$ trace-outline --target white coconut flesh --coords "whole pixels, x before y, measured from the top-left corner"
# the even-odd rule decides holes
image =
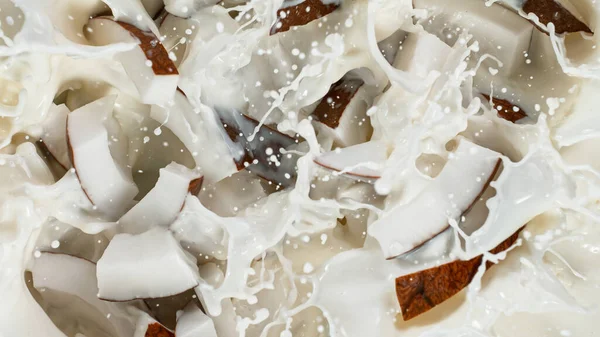
[[[124,233],[139,234],[144,232],[154,227],[168,227],[178,215],[183,206],[186,196],[189,191],[191,182],[201,177],[198,174],[184,166],[173,162],[159,171],[160,176],[154,188],[148,192],[144,198],[127,212],[118,222],[121,229]]]
[[[523,53],[527,51],[533,34],[533,26],[516,13],[497,4],[487,5],[483,2],[475,0],[451,0],[447,1],[429,0],[415,0],[415,8],[428,9],[431,18],[422,22],[426,30],[433,33],[452,46],[464,30],[473,36],[473,40],[478,41],[480,49],[479,55],[487,54],[494,55],[502,64],[501,70],[503,74],[512,74],[522,62]],[[490,63],[485,63],[496,68],[500,67],[496,62]],[[488,34],[491,30],[494,34]]]
[[[100,329],[114,333],[121,337],[125,337],[133,332],[133,327],[130,321],[131,317],[123,307],[98,299],[98,289],[96,275],[96,266],[93,262],[71,255],[59,253],[41,252],[34,260],[31,269],[33,285],[47,301],[49,305],[57,304],[61,308],[61,302],[69,301],[67,298],[60,299],[66,295],[72,296],[81,300],[89,306],[81,306],[78,312],[71,313],[84,319],[90,320]],[[77,305],[74,301],[71,305]],[[86,324],[92,324],[89,320]]]
[[[447,59],[447,57],[451,52],[451,47],[436,36],[425,31],[408,34],[402,44],[402,49],[397,53],[393,63],[394,67],[401,70],[412,73],[423,78],[427,77],[430,71],[441,71]]]
[[[324,153],[319,156],[315,159],[315,163],[323,167],[334,171],[339,172],[351,177],[369,179],[375,179],[379,178],[388,155],[387,145],[383,142],[377,141],[370,141],[368,142],[344,148],[338,148],[332,151]]]
[[[139,235],[121,234],[115,235],[97,264],[97,271],[99,294],[100,298],[112,301],[127,301],[136,299],[165,297],[181,293],[196,286],[199,279],[198,270],[195,259],[186,253],[181,247],[179,243],[167,229],[155,228]]]
[[[450,154],[448,161],[438,176],[427,185],[416,197],[405,204],[394,207],[369,227],[368,233],[378,241],[386,258],[392,258],[412,250],[440,233],[449,226],[448,221],[452,219],[456,220],[469,208],[484,190],[499,166],[500,154],[462,139],[455,152]],[[413,219],[409,221],[398,222],[398,219]]]
[[[139,190],[133,182],[130,172],[117,163],[111,152],[109,134],[106,126],[111,122],[115,96],[107,96],[82,107],[70,113],[67,122],[67,138],[70,150],[72,162],[84,191],[92,203],[100,210],[116,220],[130,204]]]
[[[316,122],[321,130],[334,139],[335,143],[342,147],[350,146],[366,142],[372,132],[371,126],[367,119],[366,111],[371,106],[372,98],[365,86],[363,80],[348,78],[348,80],[341,79],[341,86],[346,85],[351,87],[358,86],[358,89],[352,88],[347,89],[352,92],[349,98],[346,94],[342,99],[340,96],[332,97],[328,95],[322,99],[327,100],[327,107],[335,105],[345,105],[341,114],[338,119],[336,127],[332,127],[320,122]]]
[[[64,104],[58,105],[52,104],[48,113],[48,117],[43,124],[43,128],[42,141],[50,153],[62,167],[66,169],[71,167],[67,142],[66,138],[67,130],[67,116],[70,111]]]
[[[190,303],[183,311],[183,312],[178,318],[175,331],[177,337],[194,337],[198,336],[211,337],[218,337],[212,319],[201,311],[199,307],[194,303]]]
[[[100,17],[89,20],[86,30],[86,37],[95,45],[102,46],[120,42],[139,42],[138,48],[122,53],[116,56],[137,88],[143,103],[150,104],[164,104],[170,100],[175,93],[179,77],[175,64],[170,60],[167,52],[158,39],[152,33],[143,31],[134,26],[116,21],[107,17]]]

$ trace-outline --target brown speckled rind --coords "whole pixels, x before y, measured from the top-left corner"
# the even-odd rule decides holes
[[[476,273],[484,258],[481,255],[470,260],[466,261],[459,260],[415,273],[399,277],[395,280],[396,286],[396,293],[401,309],[403,320],[407,321],[419,315],[428,311],[456,294],[469,285]],[[522,228],[515,233],[489,252],[496,254],[501,252],[507,249],[515,243]],[[494,264],[487,260],[486,268],[489,268]]]
[[[322,99],[315,109],[313,115],[316,120],[334,129],[338,127],[341,118],[346,108],[352,99],[364,83],[361,79],[344,77],[336,83],[332,84],[327,94]]]
[[[170,331],[158,323],[155,323],[148,325],[148,327],[144,337],[175,337],[175,334]]]
[[[522,10],[526,13],[533,13],[538,16],[540,22],[546,25],[551,22],[554,24],[556,34],[561,34],[577,32],[581,32],[592,33],[591,29],[584,23],[578,19],[563,6],[555,0],[525,0]]]
[[[200,177],[191,181],[189,185],[188,192],[192,194],[193,195],[197,195],[201,192],[204,177]]]
[[[497,112],[499,117],[514,123],[523,118],[527,116],[525,112],[519,106],[515,105],[508,101],[503,99],[492,98],[493,107]],[[482,94],[486,101],[490,101],[490,96],[486,94]],[[518,112],[514,110],[515,107],[518,108]]]
[[[167,51],[162,44],[154,34],[150,32],[146,32],[130,24],[118,21],[114,21],[129,32],[133,36],[139,40],[140,42],[139,46],[143,51],[147,59],[151,61],[153,72],[157,75],[178,75],[178,69],[170,58]]]
[[[277,12],[277,18],[270,30],[270,36],[280,32],[288,31],[291,27],[304,25],[331,13],[339,7],[339,3],[324,4],[321,0],[305,0],[297,5],[280,8]],[[282,18],[282,12],[285,12],[285,17]],[[282,26],[278,27],[279,23]]]

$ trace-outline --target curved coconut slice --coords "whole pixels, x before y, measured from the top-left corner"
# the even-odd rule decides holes
[[[211,318],[203,313],[195,303],[190,303],[183,311],[183,312],[177,321],[176,332],[177,337],[195,337],[199,336],[206,337],[217,337],[217,335],[214,324]]]
[[[493,108],[498,112],[498,116],[504,119],[514,123],[528,116],[519,106],[513,104],[507,100],[497,98],[493,98],[486,94],[482,94],[485,100],[491,101]]]
[[[191,43],[198,32],[199,27],[199,23],[193,20],[183,18],[169,13],[165,16],[160,25],[159,30],[164,39],[162,40],[162,44],[169,53],[171,58],[176,65],[180,65],[186,54],[187,47]]]
[[[217,129],[218,125],[214,125],[205,119],[205,116],[195,112],[192,106],[184,94],[178,90],[175,94],[173,104],[165,107],[152,106],[151,113],[152,118],[166,127],[182,142],[192,155],[197,166],[199,166],[208,183],[213,183],[221,180],[233,174],[238,170],[233,160],[231,152],[221,134]]]
[[[290,30],[292,27],[304,25],[310,22],[318,19],[334,11],[341,5],[341,1],[333,0],[335,1],[309,0],[304,0],[299,3],[295,0],[285,0],[282,5],[282,6],[277,12],[277,18],[270,30],[270,35]]]
[[[242,114],[234,109],[217,109],[216,110],[222,123],[224,133],[238,170],[245,169],[267,180],[284,187],[290,186],[294,183],[296,175],[296,167],[297,156],[290,154],[283,155],[283,151],[298,143],[300,141],[267,126],[262,126],[251,141],[247,138],[252,135],[259,122],[252,118]]]
[[[348,176],[357,178],[378,179],[381,175],[381,170],[387,158],[387,147],[382,141],[370,141],[370,142],[359,144],[344,148],[339,148],[321,155],[314,160],[318,165],[338,172],[342,172]]]
[[[43,124],[43,132],[41,138],[48,151],[52,156],[64,169],[69,169],[71,165],[66,137],[67,130],[67,117],[70,111],[64,104],[59,105],[51,104],[47,117]]]
[[[488,53],[495,56],[503,63],[502,71],[508,74],[513,73],[519,65],[523,64],[523,53],[528,51],[533,32],[533,26],[517,14],[497,4],[488,5],[478,0],[448,0],[444,1],[434,0],[414,0],[414,8],[426,9],[435,15],[422,22],[426,30],[433,33],[449,45],[453,45],[463,30],[468,30],[468,33],[473,35],[472,41],[479,41],[480,55]],[[498,67],[495,61],[493,66]],[[454,30],[461,27],[461,30]]]
[[[397,298],[401,309],[403,320],[407,321],[417,316],[430,310],[467,287],[474,277],[483,260],[483,256],[481,255],[470,260],[464,261],[456,261],[415,273],[406,275],[396,278],[395,282]],[[489,252],[495,254],[501,253],[511,247],[518,240],[521,229]],[[487,260],[485,268],[489,268],[495,264]]]
[[[427,77],[431,70],[441,71],[447,59],[447,56],[451,53],[452,48],[436,36],[427,32],[424,31],[416,33],[409,33],[402,44],[402,49],[397,53],[393,62],[394,67],[404,71],[412,73],[423,78]]]
[[[115,96],[108,96],[82,107],[69,114],[67,121],[67,139],[71,161],[79,179],[82,187],[91,202],[106,214],[117,219],[129,205],[138,192],[130,174],[117,164],[111,153],[108,136],[107,125],[112,118],[111,114],[115,100]]]
[[[518,11],[521,10],[526,14],[534,13],[538,18],[540,23],[547,26],[550,22],[554,24],[556,34],[562,34],[578,32],[593,33],[589,27],[583,22],[582,17],[571,3],[567,0],[519,0],[503,0],[502,3]]]
[[[333,136],[336,142],[345,147],[366,142],[372,131],[369,119],[366,114],[367,109],[371,104],[371,100],[368,96],[364,87],[364,81],[351,74],[347,74],[341,79],[332,85],[327,93],[316,107],[312,114],[322,127],[322,130]]]
[[[500,165],[500,154],[462,139],[455,152],[450,155],[448,161],[438,176],[409,203],[395,207],[385,215],[369,227],[368,233],[379,242],[385,257],[389,259],[410,251],[437,235],[448,227],[448,219],[455,219],[468,210],[473,203],[479,198],[491,181]]]
[[[81,314],[95,321],[102,319],[102,325],[110,325],[118,335],[124,337],[130,335],[133,331],[133,327],[129,320],[130,319],[123,309],[116,306],[112,303],[102,301],[97,297],[98,291],[96,275],[96,266],[93,262],[67,254],[58,254],[47,252],[43,252],[35,258],[31,271],[34,287],[40,291],[43,298],[46,294],[46,290],[58,291],[61,294],[66,294],[74,296],[82,300],[97,311],[89,311],[85,308],[80,308]],[[53,296],[48,293],[50,299]],[[107,316],[111,319],[106,321]]]
[[[136,86],[140,94],[142,102],[148,104],[157,104],[162,105],[171,100],[176,90],[179,77],[176,65],[170,60],[168,53],[160,42],[158,38],[150,32],[145,32],[134,26],[123,22],[116,21],[108,17],[98,17],[90,20],[85,31],[88,39],[95,45],[106,45],[121,42],[139,42],[138,48],[118,54],[116,58],[121,62],[125,70]]]
[[[103,299],[114,301],[126,301],[141,298],[157,298],[169,296],[181,293],[196,286],[199,280],[198,269],[193,258],[185,253],[168,229],[154,228],[140,235],[118,234],[113,238],[97,265],[99,296]]]
[[[119,220],[119,224],[123,232],[133,234],[140,234],[154,227],[166,227],[170,225],[177,216],[183,206],[186,196],[192,188],[196,192],[201,185],[198,174],[184,166],[174,162],[160,170],[160,176],[154,188],[138,203],[132,208]]]

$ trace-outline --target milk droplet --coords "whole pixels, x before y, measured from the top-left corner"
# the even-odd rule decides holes
[[[224,24],[220,21],[216,23],[216,28],[217,32],[222,33],[224,30]]]
[[[51,242],[51,247],[55,249],[58,248],[59,248],[60,244],[61,243],[57,240],[55,240]]]
[[[313,265],[309,262],[306,262],[303,267],[303,271],[306,275],[307,274],[311,273],[314,269]]]

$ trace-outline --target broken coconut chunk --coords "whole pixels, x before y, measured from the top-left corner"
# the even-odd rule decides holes
[[[118,234],[112,240],[97,265],[97,270],[99,297],[106,300],[115,301],[126,301],[145,298],[157,298],[175,295],[197,286],[199,278],[195,259],[187,254],[180,246],[178,242],[167,229],[159,228],[154,228],[140,235]]]
[[[449,219],[455,219],[468,210],[484,191],[493,178],[500,165],[500,154],[470,142],[462,138],[454,153],[450,153],[448,161],[438,176],[432,181],[410,202],[395,207],[369,227],[368,233],[379,242],[385,257],[390,259],[410,251],[447,229]],[[400,224],[397,219],[413,219]]]
[[[522,4],[522,10],[527,14],[532,13],[536,15],[541,23],[547,26],[550,22],[554,24],[556,34],[561,34],[578,32],[593,33],[589,27],[585,23],[581,21],[581,17],[577,12],[573,6],[568,3],[568,0],[564,0],[560,2],[556,0],[525,0]]]
[[[387,157],[387,147],[385,143],[381,141],[371,141],[368,142],[344,148],[338,148],[332,151],[324,153],[315,159],[315,163],[321,166],[338,172],[342,172],[349,177],[371,179],[378,179],[381,175],[381,171]]]
[[[312,114],[315,119],[323,131],[331,135],[334,140],[343,147],[345,147],[366,142],[372,131],[371,126],[366,114],[371,102],[366,93],[364,86],[364,81],[356,76],[349,73],[337,82],[332,84],[328,92],[316,107]]]
[[[471,43],[477,40],[480,50],[477,55],[489,54],[498,58],[503,63],[501,71],[506,74],[512,74],[523,62],[523,53],[528,51],[533,32],[533,26],[513,11],[493,2],[489,7],[485,1],[475,0],[414,0],[414,8],[427,9],[432,17],[422,21],[425,30],[436,35],[443,41],[452,47],[461,34],[466,31],[473,36]],[[498,62],[490,62],[494,67],[498,67]]]
[[[90,20],[85,30],[86,36],[93,44],[101,46],[121,42],[140,42],[137,48],[116,55],[117,60],[121,62],[125,70],[134,83],[140,94],[143,103],[163,105],[172,98],[176,90],[179,77],[177,68],[169,57],[168,53],[158,38],[153,33],[143,31],[136,27],[127,23],[116,21],[109,17],[98,17]]]
[[[223,109],[215,108],[221,121],[227,142],[238,170],[244,169],[278,185],[285,187],[292,185],[295,181],[296,175],[296,156],[291,154],[285,154],[284,151],[300,141],[265,125],[260,128],[253,139],[249,140],[250,135],[254,134],[255,128],[259,125],[258,121],[233,109]]]
[[[396,292],[399,304],[401,309],[403,320],[407,321],[419,315],[428,311],[456,294],[469,285],[482,263],[483,259],[483,254],[466,261],[461,260],[448,263],[443,265],[396,278]],[[501,253],[511,247],[517,240],[521,230],[519,230],[489,252],[495,254]],[[485,268],[489,268],[495,264],[487,260]]]
[[[124,309],[113,303],[102,301],[97,297],[98,291],[96,275],[96,266],[93,262],[71,255],[59,253],[41,252],[33,261],[31,269],[33,286],[39,291],[43,298],[51,304],[57,304],[60,308],[62,303],[68,303],[69,307],[78,306],[73,310],[66,310],[84,320],[82,325],[87,329],[98,327],[105,331],[111,331],[118,336],[132,335],[133,327],[129,320],[130,316]],[[79,298],[83,303],[72,302],[70,298]]]
[[[290,30],[292,27],[304,25],[310,22],[318,19],[329,14],[335,10],[340,6],[340,1],[333,1],[327,0],[323,1],[319,0],[305,0],[300,2],[293,0],[285,0],[281,7],[277,12],[277,17],[270,31],[270,35]]]
[[[116,161],[111,152],[108,128],[113,121],[112,112],[116,96],[107,96],[82,107],[70,113],[67,120],[67,140],[70,158],[82,188],[91,202],[101,211],[115,219],[119,217],[130,204],[138,191],[130,173]]]
[[[430,71],[441,71],[447,59],[447,56],[453,51],[451,47],[436,36],[427,32],[424,31],[416,33],[410,33],[406,38],[402,44],[402,48],[397,53],[393,63],[394,67],[401,70],[412,73],[423,78],[427,77]]]
[[[43,132],[41,137],[43,144],[51,155],[64,169],[69,169],[71,165],[66,137],[67,130],[67,117],[70,111],[64,104],[58,105],[52,104],[49,109],[47,117],[42,126],[43,128]]]
[[[201,187],[201,180],[195,172],[180,164],[174,162],[159,170],[160,175],[156,184],[141,201],[132,208],[119,220],[119,224],[123,232],[133,234],[140,234],[154,227],[167,227],[174,221],[182,208],[186,197],[189,192],[198,192]]]
[[[194,303],[189,303],[186,307],[180,317],[177,319],[176,332],[177,337],[217,337],[217,335],[214,324],[211,318],[202,312],[198,306]]]
[[[514,123],[528,116],[520,107],[509,102],[508,100],[496,98],[493,98],[486,94],[482,94],[485,100],[491,101],[493,107],[497,112],[499,117]]]

